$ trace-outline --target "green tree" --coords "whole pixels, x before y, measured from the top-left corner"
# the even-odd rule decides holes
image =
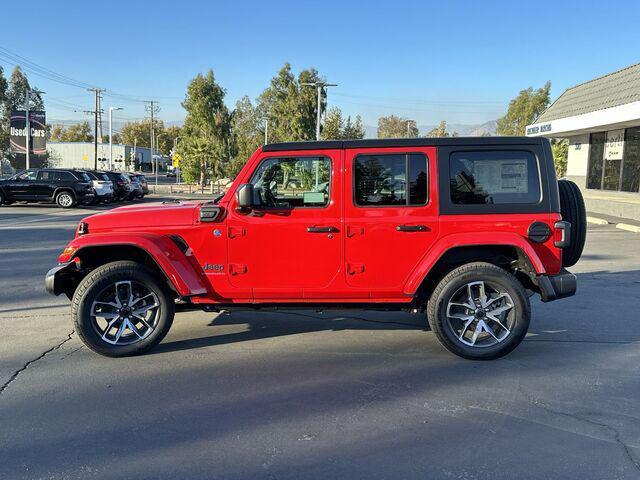
[[[334,107],[329,109],[326,115],[322,128],[321,137],[326,140],[335,140],[343,138],[345,123],[343,119],[341,109]]]
[[[187,90],[187,95],[182,105],[187,112],[182,132],[182,140],[179,144],[178,149],[183,158],[183,170],[185,181],[191,181],[198,180],[200,184],[204,184],[208,176],[218,177],[223,175],[225,170],[233,155],[231,140],[231,115],[224,102],[226,92],[216,81],[213,71],[209,70],[206,75],[198,74],[190,83]]]
[[[345,121],[341,111],[338,107],[332,107],[327,113],[322,129],[322,138],[327,140],[352,139],[359,139],[364,138],[365,133],[360,116],[356,116],[355,122],[352,122],[351,118],[349,115]]]
[[[151,119],[145,119],[139,122],[127,122],[120,130],[122,142],[127,145],[136,145],[139,147],[143,147],[150,148],[151,128]],[[160,120],[154,117],[154,135],[158,140],[158,145],[163,145],[163,138],[165,135],[164,123]],[[165,154],[169,152],[162,147],[159,150]]]
[[[378,138],[414,138],[418,136],[419,132],[415,121],[395,116],[395,115],[388,116],[379,118],[377,134]]]
[[[343,131],[343,139],[363,139],[366,133],[360,116],[356,114],[355,121],[352,122],[350,115],[347,118]]]
[[[497,135],[516,136],[521,136],[525,134],[525,126],[534,122],[536,118],[544,112],[550,103],[550,99],[549,95],[552,82],[548,81],[542,88],[535,90],[531,87],[521,91],[517,97],[510,102],[507,112],[504,117],[500,118],[497,122],[497,126],[496,131]]]
[[[551,142],[552,151],[556,174],[558,178],[565,176],[567,167],[568,152],[569,144],[568,140],[564,139],[553,139]]]
[[[290,64],[286,63],[272,80],[269,87],[263,91],[258,100],[258,110],[262,118],[269,118],[269,142],[298,141],[311,140],[315,139],[317,106],[317,92],[314,87],[301,85],[305,83],[315,83],[323,80],[315,69],[302,70],[297,77],[292,73]],[[325,111],[326,96],[323,91],[320,105],[321,113]]]
[[[234,146],[233,151],[233,157],[226,170],[226,174],[232,178],[234,178],[244,165],[256,149],[262,145],[264,141],[264,123],[257,109],[252,103],[249,97],[245,96],[238,101],[232,114],[231,128]]]
[[[9,116],[6,114],[7,100],[7,91],[8,85],[4,76],[4,72],[2,66],[0,66],[0,163],[9,152],[9,124],[8,120]]]
[[[94,138],[91,127],[87,121],[72,125],[67,128],[65,128],[59,125],[54,125],[51,130],[50,137],[50,141],[71,142],[93,142]]]
[[[446,121],[442,120],[439,124],[438,126],[431,130],[426,134],[426,137],[448,137],[449,135],[446,130]]]

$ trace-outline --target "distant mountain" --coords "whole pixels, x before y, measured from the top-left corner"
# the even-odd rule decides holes
[[[460,136],[471,136],[496,135],[496,129],[497,123],[494,119],[481,124],[447,124],[447,131],[450,135],[456,133]],[[377,138],[377,126],[365,125],[365,138]],[[419,125],[418,128],[421,135],[426,135],[428,132],[437,127],[437,125]]]

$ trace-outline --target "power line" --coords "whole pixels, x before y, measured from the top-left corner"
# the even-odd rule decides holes
[[[80,88],[94,88],[93,85],[80,81],[58,73],[29,60],[22,56],[0,46],[0,58],[2,58],[10,63],[20,66],[31,73],[59,83]]]

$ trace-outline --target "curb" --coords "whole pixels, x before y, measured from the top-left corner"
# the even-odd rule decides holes
[[[586,217],[587,223],[589,223],[599,225],[606,225],[610,223],[606,220],[601,218],[588,216]]]
[[[640,233],[640,226],[622,223],[618,223],[617,225],[616,223],[616,228],[627,231],[635,233]]]

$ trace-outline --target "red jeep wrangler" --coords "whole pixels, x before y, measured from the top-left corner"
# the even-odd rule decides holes
[[[424,312],[439,341],[451,352],[469,359],[493,359],[509,353],[523,340],[530,322],[529,296],[537,292],[545,302],[575,294],[577,278],[563,268],[578,262],[587,232],[584,204],[576,184],[556,180],[550,145],[545,138],[485,137],[305,142],[266,145],[255,152],[226,194],[209,202],[175,201],[119,208],[88,217],[79,224],[76,236],[59,256],[59,264],[46,275],[46,288],[53,294],[65,293],[72,301],[72,314],[78,333],[87,346],[100,354],[116,357],[140,353],[158,344],[169,331],[176,309],[200,308],[211,311],[236,307],[393,309]]]

